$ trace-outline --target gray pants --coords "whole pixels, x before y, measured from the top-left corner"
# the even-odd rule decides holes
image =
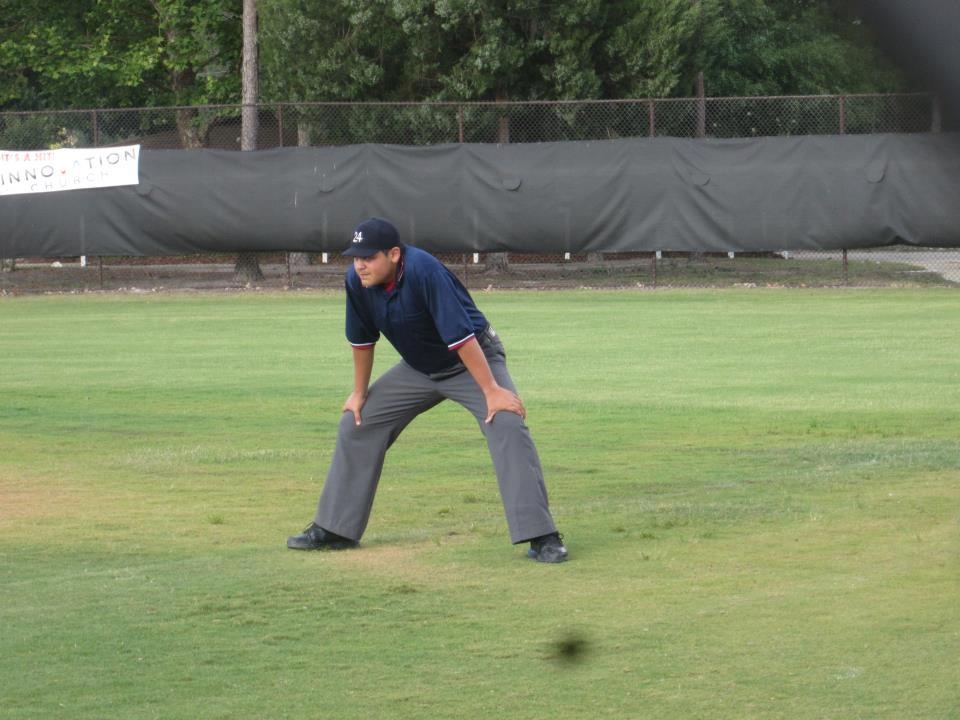
[[[473,414],[485,436],[496,474],[512,542],[517,543],[557,531],[547,506],[547,495],[537,451],[525,422],[516,413],[498,412],[490,424],[484,423],[487,410],[483,393],[467,371],[445,379],[432,379],[401,362],[390,369],[372,384],[361,412],[362,424],[357,427],[352,412],[345,412],[341,418],[335,451],[314,521],[320,527],[350,539],[359,540],[367,525],[387,450],[413,419],[448,398],[458,402]],[[502,343],[484,336],[482,346],[497,384],[516,392],[507,368]]]

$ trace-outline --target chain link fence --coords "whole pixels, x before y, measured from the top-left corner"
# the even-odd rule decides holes
[[[442,254],[438,256],[472,290],[515,289],[650,289],[672,287],[781,287],[804,288],[843,287],[907,287],[930,286],[960,287],[960,250],[913,248],[875,249],[827,252],[715,253],[621,253],[596,255],[527,255],[510,253],[505,265],[489,266],[486,255]],[[0,272],[0,295],[102,291],[122,291],[138,293],[184,290],[214,291],[245,288],[256,290],[341,289],[347,259],[335,254],[300,257],[295,254],[274,253],[258,255],[262,278],[254,280],[237,275],[235,257],[224,255],[204,255],[160,258],[109,257],[100,258],[18,259],[15,272]]]
[[[283,103],[259,105],[258,148],[376,143],[418,145],[466,142],[481,143],[540,142],[613,139],[628,137],[690,137],[735,138],[793,135],[938,132],[941,126],[937,97],[927,94],[798,96],[587,101],[440,103]],[[189,149],[199,147],[240,150],[241,106],[237,105],[0,113],[0,149],[32,150],[59,147],[86,147],[138,143],[153,149]]]
[[[645,137],[741,138],[792,135],[940,132],[939,100],[930,94],[858,95],[476,103],[282,103],[258,105],[258,148],[376,143],[418,145],[453,143],[525,143]],[[768,253],[599,253],[588,255],[460,254],[441,257],[471,289],[568,287],[767,286],[826,286],[959,285],[960,251],[908,248],[829,253],[776,251]],[[4,260],[4,268],[17,271],[0,273],[0,293],[85,290],[152,290],[182,288],[208,289],[242,287],[285,288],[341,287],[344,258],[324,255],[265,254],[258,256],[259,272],[240,271],[234,257],[212,255],[162,258],[117,257]],[[238,105],[0,113],[0,148],[23,150],[134,144],[153,149],[240,149],[242,107]]]

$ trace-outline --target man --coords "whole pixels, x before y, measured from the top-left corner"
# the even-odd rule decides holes
[[[457,277],[429,253],[401,243],[397,230],[388,220],[372,218],[358,225],[345,255],[353,257],[353,265],[346,273],[346,334],[353,353],[354,387],[343,408],[335,451],[313,523],[300,534],[288,538],[288,548],[300,550],[343,549],[357,546],[367,524],[387,450],[413,418],[450,397],[474,414],[488,442],[513,544],[530,542],[529,557],[541,562],[556,563],[566,560],[568,554],[551,516],[538,455],[525,421],[526,413],[508,372],[502,343]],[[375,345],[382,332],[403,359],[370,386]]]

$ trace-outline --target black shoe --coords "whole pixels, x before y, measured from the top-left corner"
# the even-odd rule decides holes
[[[531,539],[528,553],[528,557],[544,563],[557,563],[564,562],[568,557],[568,552],[563,543],[562,537],[558,532]]]
[[[311,523],[302,533],[288,538],[287,543],[287,548],[298,550],[339,550],[357,547],[359,542],[337,535]]]

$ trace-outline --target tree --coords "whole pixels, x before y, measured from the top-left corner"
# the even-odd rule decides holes
[[[312,4],[300,0],[260,0],[264,99],[277,101],[450,99],[455,100],[606,98],[690,95],[694,73],[704,70],[710,96],[904,90],[905,79],[881,54],[867,24],[859,22],[854,0],[700,0],[698,8],[688,0],[348,0]],[[241,0],[6,0],[0,19],[0,107],[15,109],[189,105],[237,101],[240,91]],[[188,146],[202,141],[202,131],[189,133],[185,116],[180,125]]]
[[[598,0],[497,0],[490,2],[471,0],[436,2],[429,0],[401,0],[393,5],[408,46],[405,69],[406,87],[424,98],[454,100],[534,99],[549,98],[560,99],[597,97],[601,84],[596,62],[599,41],[607,31],[621,3]]]
[[[159,87],[154,99],[165,96],[169,98],[168,104],[184,106],[235,102],[239,92],[239,65],[241,53],[242,29],[236,0],[147,0],[153,12],[149,20],[155,21],[162,38],[157,61],[167,79],[167,83]],[[209,114],[202,115],[190,106],[177,111],[176,121],[181,143],[185,148],[201,147],[206,144],[206,136],[214,116]],[[115,7],[127,4],[119,0],[110,0]]]
[[[703,0],[705,14],[703,44],[701,55],[709,81],[708,94],[713,96],[864,93],[904,91],[908,86],[905,76],[881,52],[869,28],[861,22],[850,3],[813,0]]]
[[[257,5],[256,0],[243,0],[242,103],[241,151],[251,151],[257,149],[258,115],[257,101],[258,97],[258,79],[259,73],[258,52]],[[251,282],[263,279],[263,274],[256,254],[251,252],[243,252],[238,254],[235,266],[235,279],[244,282]]]
[[[344,0],[327,3],[305,3],[298,0],[260,0],[263,96],[265,100],[287,102],[350,101],[401,99],[399,72],[406,53],[403,38],[387,3],[380,0]],[[362,128],[350,133],[344,118],[325,125],[323,118],[305,108],[296,115],[299,145],[361,142]],[[377,128],[370,126],[365,129],[372,134]]]
[[[103,107],[186,106],[236,101],[239,94],[240,23],[236,0],[8,0],[2,19],[4,33],[0,45],[0,108],[27,110]],[[178,110],[176,122],[183,147],[202,147],[211,117],[200,118],[194,110]]]
[[[627,8],[608,36],[605,49],[604,94],[609,97],[667,97],[691,94],[694,69],[704,68],[701,59],[697,57],[697,33],[701,26],[703,9],[687,0],[668,0],[664,2],[650,2],[645,0],[624,3]]]
[[[155,68],[159,45],[156,33],[150,34],[141,12],[132,9],[125,18],[108,5],[86,0],[8,0],[2,13],[3,35],[0,44],[0,105],[20,109],[120,106],[133,99],[137,105],[147,96],[142,90],[144,81]]]
[[[342,101],[375,99],[381,94],[386,64],[394,64],[403,51],[399,43],[389,40],[390,34],[398,38],[385,3],[374,0],[350,0],[322,3],[305,3],[298,0],[261,0],[261,33],[265,96],[271,100],[290,102],[309,101]]]

